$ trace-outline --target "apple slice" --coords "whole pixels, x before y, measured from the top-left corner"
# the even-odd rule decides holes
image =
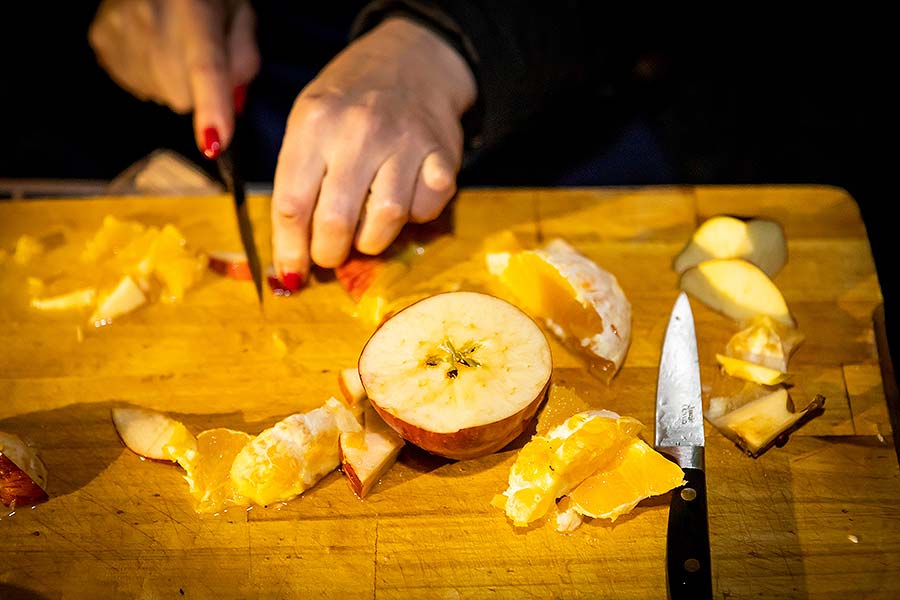
[[[730,376],[742,379],[763,385],[776,385],[783,382],[787,379],[787,374],[772,368],[756,364],[740,359],[730,357],[717,353],[716,358],[726,374]]]
[[[20,265],[27,265],[31,260],[40,255],[44,252],[45,248],[43,243],[35,237],[26,234],[20,236],[17,241],[13,257],[14,262]]]
[[[362,418],[367,404],[367,394],[360,378],[358,368],[347,368],[341,370],[338,377],[338,382],[341,393],[341,397],[345,402],[346,405],[358,418]]]
[[[509,302],[484,293],[460,291],[436,294],[400,310],[382,324],[365,345],[359,360],[359,373],[370,402],[387,424],[408,441],[434,454],[455,459],[467,459],[487,455],[502,448],[524,431],[533,418],[545,395],[552,369],[550,347],[542,331],[530,317]]]
[[[759,315],[766,315],[789,327],[795,327],[795,322],[779,289],[760,268],[743,259],[711,259],[700,263],[684,272],[680,280],[680,288],[699,300],[712,309],[739,322],[747,320]]]
[[[0,432],[0,503],[14,510],[18,506],[29,506],[49,499],[46,492],[47,478],[47,469],[33,448],[29,447],[18,435]]]
[[[608,383],[615,375],[624,361],[631,339],[631,306],[616,278],[562,239],[554,239],[538,250],[488,253],[486,259],[488,270],[504,284],[526,312],[545,323],[550,331],[573,351],[587,359],[592,372]]]
[[[143,291],[131,277],[126,275],[112,292],[99,302],[89,320],[94,327],[101,327],[111,324],[114,319],[122,315],[129,313],[147,302],[147,298]]]
[[[237,280],[246,281],[252,281],[252,275],[246,255],[241,252],[208,252],[208,265],[209,269],[222,276]]]
[[[136,407],[117,407],[112,409],[111,414],[117,432],[126,446],[140,456],[156,460],[163,460],[176,462],[187,469],[197,452],[197,441],[193,434],[181,423],[158,411]]]
[[[50,311],[83,308],[94,304],[96,296],[96,290],[92,288],[86,288],[77,290],[64,294],[51,297],[41,298],[33,298],[31,301],[31,306],[37,309]]]
[[[743,219],[727,215],[718,215],[705,220],[694,232],[688,243],[676,257],[673,266],[676,272],[681,273],[705,260],[721,258],[742,258],[756,265],[770,277],[774,277],[781,269],[787,261],[787,244],[782,226],[777,222],[761,218]]]
[[[706,418],[722,433],[753,457],[759,456],[780,437],[799,425],[800,421],[824,406],[825,398],[819,394],[801,410],[797,410],[786,388],[781,387],[774,391],[741,404],[740,400],[732,398],[711,398]]]
[[[361,499],[365,498],[381,477],[394,463],[405,442],[394,430],[390,428],[370,405],[365,411],[363,431],[345,432],[340,435],[339,446],[342,470],[351,489]]]
[[[783,372],[788,372],[788,363],[791,355],[804,339],[804,335],[798,329],[785,326],[766,315],[757,315],[745,324],[744,328],[738,332],[728,341],[725,351],[726,356],[739,359]]]
[[[384,257],[364,255],[355,251],[343,264],[333,270],[338,281],[354,302],[358,302],[376,279],[387,261]]]

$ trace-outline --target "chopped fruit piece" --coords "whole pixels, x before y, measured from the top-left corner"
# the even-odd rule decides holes
[[[366,343],[359,360],[359,374],[370,402],[386,422],[408,441],[432,453],[450,458],[465,459],[486,455],[502,448],[520,434],[532,420],[544,397],[552,369],[550,347],[544,334],[532,319],[512,304],[490,295],[473,292],[450,292],[431,296],[400,311],[383,323]]]
[[[717,353],[716,357],[724,372],[731,376],[743,379],[764,385],[775,385],[787,380],[787,374],[774,369],[739,359],[733,358]]]
[[[288,353],[288,346],[285,339],[286,335],[278,331],[272,331],[272,339],[275,355],[279,358],[284,358]]]
[[[340,371],[338,379],[339,388],[341,392],[341,398],[344,399],[347,406],[357,417],[361,417],[366,406],[367,395],[359,375],[358,368],[348,368]]]
[[[20,265],[25,265],[44,252],[44,245],[37,239],[28,235],[21,235],[17,241],[13,257],[14,262]]]
[[[587,359],[593,371],[608,383],[622,365],[630,343],[631,329],[631,306],[615,277],[561,239],[554,239],[541,249],[509,253],[490,253],[486,255],[488,270],[506,286],[529,314],[544,321],[549,329],[571,349]]]
[[[105,298],[101,300],[88,321],[96,327],[101,327],[109,324],[117,317],[132,311],[147,302],[146,295],[130,276],[125,276],[114,290]]]
[[[614,519],[629,512],[641,501],[652,496],[663,494],[684,484],[684,473],[680,467],[652,448],[639,438],[635,438],[620,451],[619,455],[613,462],[587,478],[568,494],[575,511],[585,516],[596,518]]]
[[[675,259],[674,268],[679,274],[705,260],[714,259],[742,258],[756,265],[770,277],[774,277],[781,269],[787,261],[787,245],[783,229],[780,224],[770,220],[758,218],[750,219],[742,219],[725,215],[719,215],[708,219],[697,228],[688,243]]]
[[[199,513],[215,513],[232,506],[245,506],[249,502],[237,493],[230,475],[230,471],[235,458],[238,454],[254,437],[250,434],[225,428],[218,428],[201,432],[196,439],[196,451],[192,459],[184,465],[186,472],[185,479],[190,486],[190,492],[195,501],[195,510]]]
[[[590,409],[591,405],[571,388],[552,383],[549,388],[546,402],[539,412],[536,432],[541,435],[561,424],[574,414]]]
[[[620,416],[609,411],[592,411],[577,413],[545,435],[535,435],[520,451],[510,471],[508,488],[503,494],[505,501],[495,499],[495,505],[500,505],[516,526],[523,527],[545,516],[555,505],[556,500],[577,486],[588,477],[616,459],[617,454],[641,431],[642,424],[634,418]]]
[[[730,357],[739,359],[783,372],[788,372],[788,363],[790,356],[803,340],[804,336],[798,329],[785,326],[766,315],[757,315],[745,324],[745,328],[735,334],[726,345],[725,355]]]
[[[800,411],[796,410],[788,391],[782,387],[770,393],[744,402],[734,398],[711,398],[706,417],[721,433],[733,441],[751,456],[757,457],[767,449],[780,437],[800,425],[802,419],[810,417],[824,407],[825,398],[818,395]]]
[[[119,436],[128,448],[140,456],[151,459],[177,462],[185,469],[197,452],[197,440],[183,424],[160,412],[136,407],[117,407],[112,409],[112,418]]]
[[[137,222],[120,220],[113,216],[109,215],[104,218],[101,228],[86,244],[81,256],[82,262],[91,263],[113,255],[125,247],[144,232],[145,226]]]
[[[116,252],[110,264],[123,272],[130,273],[140,279],[146,279],[151,272],[141,270],[141,265],[156,243],[161,233],[160,228],[153,226],[149,226],[139,233],[128,243]]]
[[[158,263],[155,268],[155,275],[163,285],[163,290],[159,298],[165,302],[177,302],[182,300],[187,290],[198,282],[207,266],[205,255],[195,256],[186,255],[181,257],[173,258]]]
[[[252,275],[246,255],[240,252],[210,252],[208,255],[208,263],[209,269],[223,276],[237,280],[241,280],[252,281]]]
[[[325,475],[340,465],[338,442],[340,432],[361,430],[358,421],[341,402],[331,397],[324,406],[305,413],[291,415],[261,433],[244,447],[237,455],[231,467],[230,475],[236,492],[259,505],[268,505],[275,502],[290,500],[314,485]]]
[[[409,273],[410,267],[406,264],[395,260],[391,260],[382,264],[377,270],[377,276],[358,298],[355,316],[373,324],[379,324],[387,318],[389,314],[397,310],[398,301],[394,299],[392,288]]]
[[[57,296],[45,298],[33,298],[31,302],[31,307],[41,310],[64,310],[78,308],[82,308],[93,305],[96,297],[96,290],[91,288],[77,290]]]
[[[387,263],[385,258],[365,255],[354,252],[345,262],[334,270],[337,280],[355,302],[359,302],[365,291],[369,289]]]
[[[49,499],[46,492],[47,480],[47,469],[33,448],[29,447],[18,435],[0,432],[0,503],[14,510],[18,506],[29,506]]]
[[[345,432],[340,435],[339,446],[342,470],[350,487],[359,498],[365,498],[384,473],[393,465],[400,451],[405,444],[404,440],[380,418],[375,410],[370,405],[365,412],[365,422],[363,431]]]
[[[564,533],[570,533],[579,527],[584,521],[583,516],[573,507],[571,499],[567,496],[563,496],[556,504],[556,508],[555,519],[557,532]]]
[[[795,322],[779,289],[765,273],[753,264],[743,259],[712,259],[700,263],[684,272],[680,280],[680,287],[712,309],[740,322],[759,315],[766,315],[789,327],[795,327]]]

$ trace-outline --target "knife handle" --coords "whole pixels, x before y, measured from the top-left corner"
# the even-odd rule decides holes
[[[711,570],[706,486],[704,470],[684,467],[686,485],[673,491],[669,512],[666,550],[668,586],[671,600],[691,599],[695,600],[712,598]]]

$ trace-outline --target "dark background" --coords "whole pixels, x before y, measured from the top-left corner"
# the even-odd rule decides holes
[[[635,72],[617,81],[598,80],[555,98],[502,144],[479,153],[460,175],[460,184],[493,186],[790,183],[820,183],[844,187],[859,203],[869,234],[885,299],[890,338],[896,341],[897,295],[891,248],[896,182],[888,182],[896,153],[896,103],[892,93],[895,55],[884,15],[842,15],[828,23],[800,21],[785,24],[777,14],[736,30],[732,19],[726,26],[659,29],[659,34],[642,36],[650,41]],[[97,65],[86,38],[96,2],[17,8],[4,20],[0,44],[3,79],[0,83],[0,178],[56,178],[111,179],[158,147],[175,150],[216,177],[215,171],[194,146],[190,118],[135,99],[117,87]],[[337,9],[319,8],[318,22],[267,20],[270,3],[259,3],[260,20],[276,24],[276,30],[259,33],[265,67],[249,90],[246,121],[241,124],[244,163],[250,181],[271,182],[274,154],[283,132],[283,118],[300,87],[346,42],[347,13],[361,2],[349,2]]]

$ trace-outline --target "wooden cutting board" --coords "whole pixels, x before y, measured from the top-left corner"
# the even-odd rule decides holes
[[[0,202],[0,247],[11,252],[19,235],[31,234],[58,245],[31,267],[16,265],[7,255],[0,267],[0,431],[15,432],[37,448],[49,471],[49,502],[0,515],[0,597],[249,598],[364,597],[368,598],[547,597],[665,598],[664,558],[668,496],[647,500],[617,522],[594,521],[565,536],[546,526],[517,531],[489,501],[504,488],[517,447],[474,461],[447,462],[410,447],[364,502],[354,496],[337,471],[291,503],[203,516],[196,514],[177,466],[142,460],[121,445],[109,417],[112,405],[133,404],[170,412],[196,433],[217,425],[256,433],[288,414],[313,408],[338,391],[337,373],[354,362],[373,328],[353,315],[354,305],[329,273],[319,272],[309,288],[291,298],[269,296],[261,313],[251,285],[210,275],[178,305],[150,305],[101,330],[77,329],[87,315],[40,313],[28,308],[27,276],[48,280],[79,267],[76,252],[108,214],[179,226],[192,246],[206,250],[241,250],[229,197],[104,199]],[[479,285],[488,280],[477,253],[484,236],[508,228],[535,242],[561,235],[616,276],[633,305],[633,340],[623,370],[608,387],[589,376],[578,358],[553,341],[554,384],[574,387],[589,405],[636,417],[645,424],[644,439],[652,440],[656,374],[662,338],[678,285],[671,261],[702,219],[722,213],[773,218],[785,226],[790,260],[776,280],[807,339],[791,360],[794,397],[826,396],[826,411],[793,435],[787,444],[752,460],[707,424],[707,467],[714,592],[720,598],[900,598],[900,472],[892,440],[871,317],[882,298],[866,233],[855,201],[839,188],[801,186],[550,190],[465,190],[446,213],[444,223],[453,238],[417,275],[423,282]],[[703,381],[718,377],[715,358],[737,326],[694,301]],[[268,197],[253,197],[251,206],[263,262],[269,263]]]

